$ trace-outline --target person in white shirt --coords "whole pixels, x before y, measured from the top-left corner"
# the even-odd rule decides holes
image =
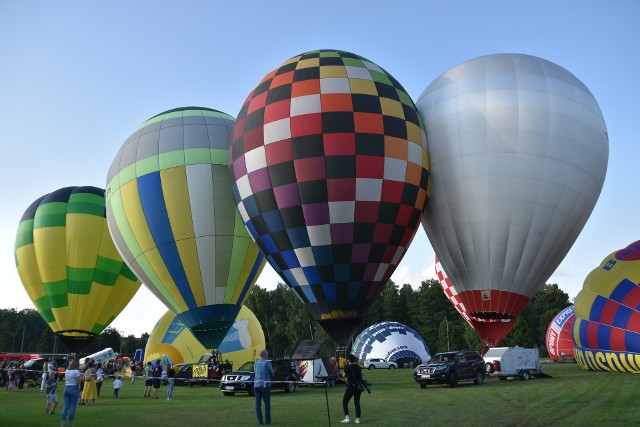
[[[61,416],[61,427],[65,427],[66,423],[67,415],[69,416],[69,426],[73,426],[77,404],[80,394],[80,390],[79,385],[82,379],[82,375],[79,370],[79,361],[75,356],[71,361],[68,368],[65,373],[65,379],[66,385],[64,391],[64,404]]]
[[[113,396],[114,398],[118,398],[118,394],[120,389],[122,388],[122,384],[123,384],[121,380],[121,376],[117,376],[116,380],[114,380],[113,389],[114,387]]]

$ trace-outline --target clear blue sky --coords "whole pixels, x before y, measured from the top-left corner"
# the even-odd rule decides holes
[[[40,195],[71,184],[104,187],[108,168],[119,147],[136,127],[151,116],[171,108],[194,105],[219,109],[235,116],[248,94],[267,72],[298,53],[321,48],[333,48],[354,52],[379,64],[400,81],[415,100],[432,80],[456,64],[482,55],[501,52],[517,52],[543,57],[568,69],[588,86],[598,101],[607,123],[610,142],[609,168],[601,197],[585,229],[551,279],[572,297],[578,293],[587,274],[608,254],[640,238],[638,170],[640,151],[637,134],[640,92],[639,73],[640,2],[636,1],[364,1],[256,1],[234,2],[192,1],[127,1],[93,2],[0,0],[0,139],[2,146],[0,209],[0,308],[33,307],[19,280],[14,264],[13,245],[18,221],[28,205]],[[143,287],[113,325],[127,334],[149,332],[166,308]],[[422,228],[392,279],[398,283],[418,283],[433,276],[433,251]],[[269,267],[257,281],[262,287],[273,287],[279,279]]]

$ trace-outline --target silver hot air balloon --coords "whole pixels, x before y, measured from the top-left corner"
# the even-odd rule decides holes
[[[505,323],[486,320],[514,320],[552,274],[569,250],[585,224],[600,194],[606,174],[608,157],[608,138],[604,119],[596,101],[586,86],[567,70],[547,60],[522,54],[496,54],[473,59],[451,69],[432,82],[419,98],[417,106],[425,122],[431,164],[432,194],[427,203],[427,212],[422,223],[437,255],[456,288],[470,315],[480,320],[475,328],[486,345],[496,345],[510,330],[495,329]]]

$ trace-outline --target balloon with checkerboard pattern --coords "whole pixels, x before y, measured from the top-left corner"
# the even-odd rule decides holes
[[[318,50],[295,56],[267,74],[248,96],[237,117],[230,145],[230,165],[232,177],[232,190],[239,212],[251,235],[270,263],[336,343],[343,344],[350,340],[370,305],[383,288],[405,253],[421,220],[427,197],[427,185],[429,174],[426,136],[422,120],[412,100],[402,86],[385,70],[361,56],[339,50]]]

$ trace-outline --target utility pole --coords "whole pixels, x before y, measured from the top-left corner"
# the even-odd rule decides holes
[[[447,318],[445,316],[446,327],[447,345],[447,351],[450,351],[450,347],[449,332],[449,323]]]
[[[22,339],[21,348],[20,352],[22,353],[23,352],[24,340],[26,328],[26,324],[24,325],[23,326],[23,330]]]

